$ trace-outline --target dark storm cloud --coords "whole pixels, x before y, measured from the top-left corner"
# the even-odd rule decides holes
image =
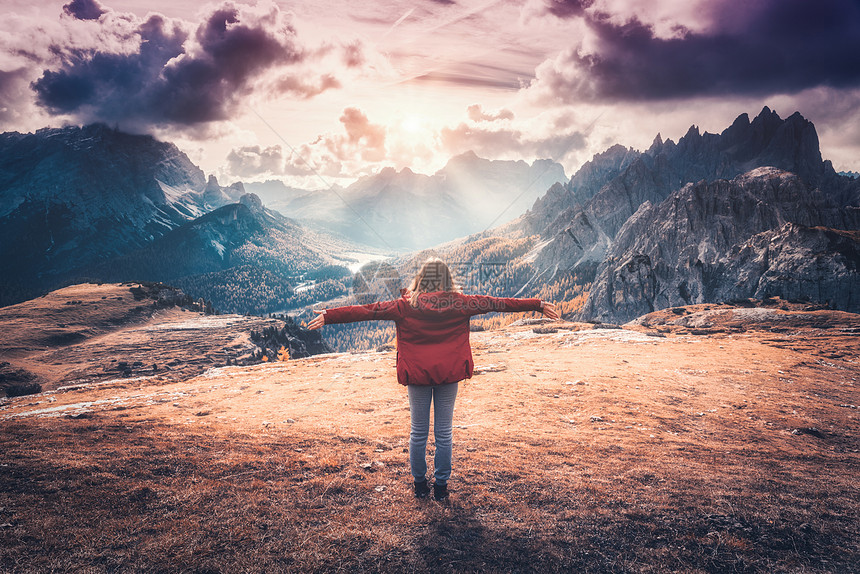
[[[97,20],[103,14],[107,12],[96,0],[74,0],[62,7],[66,14],[80,20]]]
[[[554,2],[546,9],[562,16],[582,16],[598,40],[593,50],[574,49],[539,71],[536,84],[562,100],[649,100],[732,94],[761,95],[798,92],[816,86],[846,88],[860,86],[860,4],[855,0],[769,0],[751,12],[746,21],[734,22],[729,12],[717,26],[704,32],[686,34],[677,38],[657,38],[650,27],[635,18],[619,25],[609,14],[581,11],[582,2]]]
[[[163,86],[165,80],[158,78],[168,60],[183,54],[187,33],[179,27],[171,24],[163,17],[154,15],[140,25],[137,31],[141,39],[139,52],[129,54],[75,50],[68,55],[65,66],[57,71],[46,70],[33,86],[40,104],[55,113],[73,113],[85,106],[95,108],[104,119],[112,119],[128,114],[154,114],[154,108],[164,105],[156,102],[154,92]],[[56,46],[58,53],[63,49]]]
[[[562,18],[566,18],[576,16],[580,16],[584,13],[586,8],[590,7],[593,3],[593,0],[547,0],[545,4],[547,12],[555,16]]]
[[[174,124],[191,125],[229,118],[244,97],[250,93],[256,80],[273,68],[298,62],[304,58],[302,49],[297,45],[295,32],[279,11],[262,14],[247,13],[230,3],[211,11],[197,28],[192,38],[181,23],[156,15],[141,23],[136,31],[140,38],[139,48],[133,52],[68,50],[62,66],[56,70],[47,70],[33,85],[39,104],[53,113],[71,114],[85,120],[138,122],[147,125]],[[293,82],[290,89],[301,89],[301,82]],[[315,83],[308,88],[319,92],[321,84]],[[335,85],[329,81],[323,87]]]

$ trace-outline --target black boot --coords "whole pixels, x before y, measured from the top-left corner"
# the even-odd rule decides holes
[[[437,501],[443,501],[448,499],[449,495],[447,488],[447,483],[440,484],[439,482],[433,484],[434,498]]]
[[[420,482],[416,481],[414,483],[414,489],[415,497],[421,499],[426,498],[430,492],[430,489],[426,480]]]

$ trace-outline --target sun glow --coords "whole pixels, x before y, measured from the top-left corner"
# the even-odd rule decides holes
[[[401,127],[403,131],[409,134],[416,135],[423,131],[424,128],[422,118],[415,116],[406,116],[401,122]]]

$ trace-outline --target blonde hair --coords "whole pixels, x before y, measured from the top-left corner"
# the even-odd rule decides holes
[[[461,292],[460,288],[454,283],[452,275],[448,266],[441,259],[435,258],[431,258],[424,263],[413,280],[409,288],[411,292],[410,303],[414,308],[417,304],[417,299],[419,294],[423,293],[443,291],[454,292]]]

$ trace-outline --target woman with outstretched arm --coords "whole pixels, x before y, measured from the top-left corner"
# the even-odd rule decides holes
[[[447,483],[451,473],[452,429],[453,411],[459,381],[472,377],[474,367],[469,340],[469,317],[489,312],[506,312],[542,311],[549,319],[557,320],[559,315],[554,305],[536,298],[506,298],[462,294],[453,281],[449,268],[440,259],[430,259],[423,265],[409,287],[401,291],[401,297],[395,300],[321,310],[307,326],[311,329],[318,329],[327,324],[375,320],[393,320],[396,325],[397,356],[396,367],[398,382],[407,386],[411,413],[411,429],[409,447],[409,458],[416,498],[426,498],[430,491],[426,476],[426,444],[429,432],[429,417],[431,401],[434,407],[435,465],[433,490],[435,499],[440,501],[448,498]]]

